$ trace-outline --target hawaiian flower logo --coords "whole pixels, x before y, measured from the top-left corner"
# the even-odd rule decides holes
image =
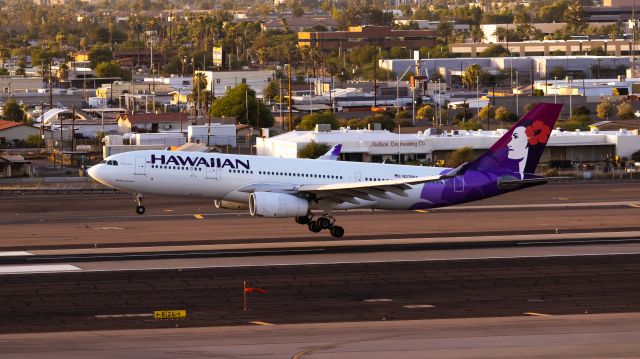
[[[528,138],[528,142],[530,145],[545,144],[547,141],[551,132],[551,129],[541,121],[534,121],[531,125],[527,127],[525,132]]]

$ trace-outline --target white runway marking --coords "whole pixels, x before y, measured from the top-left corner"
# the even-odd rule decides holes
[[[33,253],[24,251],[4,251],[0,252],[0,257],[15,256],[29,256],[33,255]]]
[[[103,315],[96,315],[93,317],[100,319],[120,318],[141,317],[153,317],[153,313],[143,313],[139,314],[123,314]]]
[[[81,271],[82,269],[76,266],[68,264],[49,264],[45,265],[12,265],[0,266],[0,275],[5,274],[35,273],[65,272],[72,271]]]

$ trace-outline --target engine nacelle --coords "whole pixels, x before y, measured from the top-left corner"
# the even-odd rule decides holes
[[[309,209],[309,202],[305,199],[295,196],[281,193],[265,192],[255,192],[250,195],[249,202],[249,208],[251,216],[278,217],[290,217],[307,216]]]
[[[214,204],[216,208],[221,209],[245,210],[249,208],[247,204],[245,203],[228,201],[220,200],[214,200]]]

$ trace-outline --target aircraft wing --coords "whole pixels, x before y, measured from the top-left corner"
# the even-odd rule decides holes
[[[328,184],[317,184],[301,185],[296,188],[299,193],[312,193],[318,199],[328,198],[335,202],[340,203],[347,202],[357,204],[357,199],[361,199],[369,201],[374,201],[378,198],[389,199],[389,192],[404,197],[408,196],[406,190],[410,189],[411,185],[438,181],[447,178],[447,175],[437,175],[422,177],[397,179],[391,180],[338,183]]]
[[[237,191],[248,193],[257,192],[278,192],[292,194],[311,194],[317,199],[329,199],[337,203],[342,203],[346,202],[355,204],[359,204],[358,199],[369,201],[376,201],[376,198],[390,199],[389,192],[404,197],[408,196],[406,190],[410,189],[412,185],[430,182],[435,182],[454,177],[459,174],[463,173],[466,169],[467,163],[464,164],[444,174],[439,175],[376,181],[366,181],[339,183],[323,184],[306,184],[302,185],[292,184],[278,184],[260,183],[250,184],[237,189]]]

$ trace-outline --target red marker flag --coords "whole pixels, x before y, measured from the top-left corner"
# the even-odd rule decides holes
[[[268,291],[264,289],[253,287],[245,287],[244,290],[244,292],[249,294],[253,293],[257,293],[264,294],[268,293]]]

